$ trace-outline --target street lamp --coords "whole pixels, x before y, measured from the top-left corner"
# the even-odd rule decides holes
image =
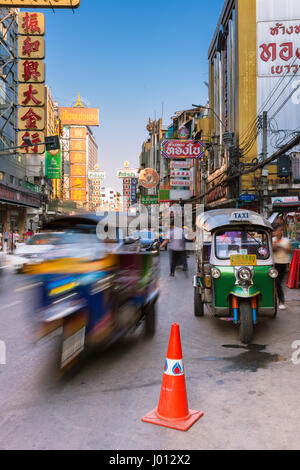
[[[218,120],[222,125],[224,128],[226,132],[227,129],[225,125],[220,118],[216,113],[213,108],[207,106],[199,105],[192,104],[193,107],[207,109],[207,110],[211,110]]]

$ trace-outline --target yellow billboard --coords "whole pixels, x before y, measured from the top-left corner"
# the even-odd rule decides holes
[[[86,164],[87,156],[85,152],[77,152],[71,151],[70,154],[70,163],[73,164]]]
[[[76,8],[80,6],[80,0],[0,0],[0,7],[17,8],[52,8],[50,9],[57,8],[66,8],[70,9],[72,8]]]
[[[69,108],[63,107],[59,109],[59,117],[61,121],[62,125],[99,126],[99,109],[95,108]]]

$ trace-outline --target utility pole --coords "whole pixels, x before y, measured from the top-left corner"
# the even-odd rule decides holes
[[[262,140],[262,161],[266,161],[268,154],[268,137],[267,133],[268,129],[268,114],[265,110],[263,113],[262,122],[262,131],[263,135]],[[268,172],[266,168],[262,168],[261,177],[261,185],[259,185],[260,208],[260,212],[264,217],[266,214],[266,210],[264,202],[265,188],[267,184],[268,178]]]
[[[267,157],[268,153],[268,138],[267,134],[268,126],[268,114],[265,110],[263,113],[263,140],[262,153],[262,157],[264,161]]]

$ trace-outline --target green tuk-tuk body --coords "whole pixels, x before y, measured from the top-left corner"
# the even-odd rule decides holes
[[[274,267],[272,248],[272,225],[257,213],[243,210],[225,209],[204,212],[197,219],[197,274],[194,279],[195,311],[195,316],[204,316],[204,304],[217,317],[224,317],[232,319],[235,323],[240,325],[240,337],[242,342],[249,343],[253,335],[253,325],[257,323],[257,318],[261,316],[276,317],[277,307],[275,287],[275,280],[278,274]]]

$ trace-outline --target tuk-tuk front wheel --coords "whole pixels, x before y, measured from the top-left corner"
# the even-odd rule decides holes
[[[251,304],[250,300],[241,300],[239,304],[240,318],[240,330],[239,328],[240,341],[245,344],[247,344],[251,342],[253,335],[253,320]]]
[[[201,295],[199,292],[199,288],[195,287],[194,288],[194,314],[196,317],[200,317],[204,316],[204,306]]]

